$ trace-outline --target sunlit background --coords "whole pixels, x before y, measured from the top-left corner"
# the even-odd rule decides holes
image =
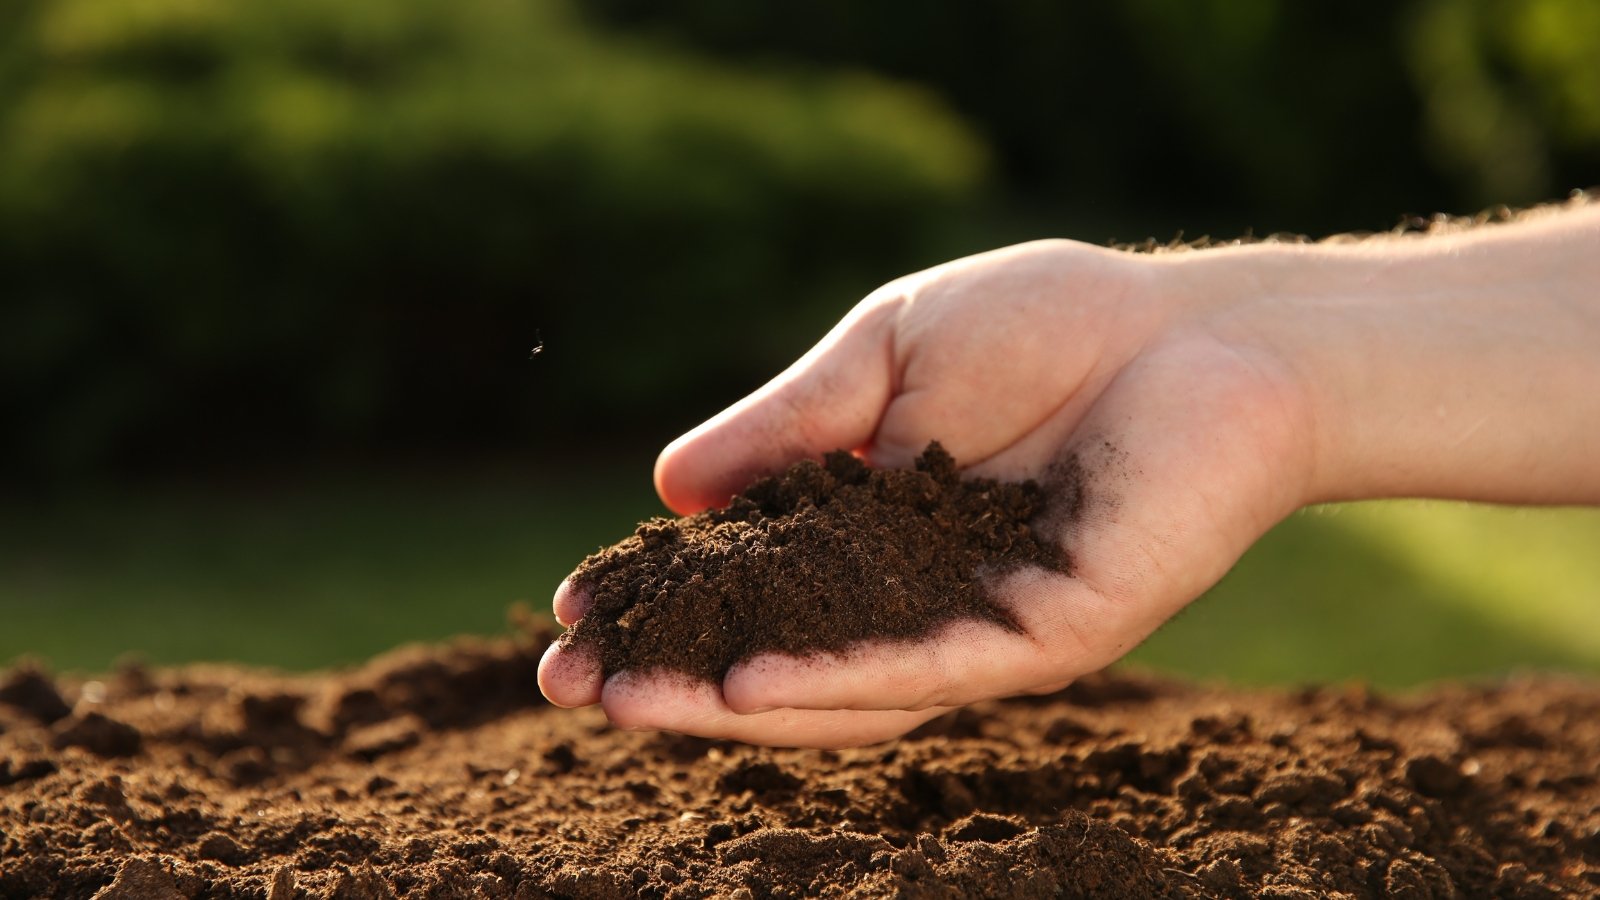
[[[656,448],[775,373],[877,283],[953,256],[1042,235],[1096,241],[1389,229],[1405,215],[1533,203],[1600,182],[1600,5],[1587,0],[1382,0],[1313,5],[1284,0],[1130,0],[1116,3],[588,2],[541,0],[7,0],[0,20],[0,662],[32,653],[60,668],[101,669],[128,651],[158,662],[224,658],[294,668],[351,662],[404,641],[500,630],[512,601],[539,607],[577,560],[659,509],[648,480]],[[1142,664],[1254,682],[1356,678],[1387,685],[1536,666],[1600,671],[1600,512],[1389,503],[1306,511],[1276,530],[1220,585],[1134,655]]]

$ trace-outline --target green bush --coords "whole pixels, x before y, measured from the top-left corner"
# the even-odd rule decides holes
[[[1590,186],[1600,179],[1600,6],[1586,0],[1417,0],[1407,20],[1408,47],[1413,77],[1425,101],[1424,133],[1430,154],[1484,202],[1514,202],[1520,198],[1548,196],[1559,189]],[[1580,178],[1580,184],[1563,183],[1568,177]]]
[[[950,100],[991,142],[1002,184],[1016,204],[1055,228],[1090,237],[1145,238],[1144,229],[1213,229],[1228,237],[1246,228],[1311,232],[1388,228],[1401,213],[1472,212],[1486,205],[1536,203],[1600,181],[1600,4],[1587,0],[1354,0],[1311,4],[1297,0],[1129,0],[1119,3],[927,0],[915,6],[847,0],[687,0],[669,5],[641,0],[593,0],[582,7],[611,26],[672,37],[729,59],[787,58],[833,65],[862,65],[928,85]]]
[[[971,196],[983,176],[983,151],[974,136],[931,95],[869,75],[716,64],[658,43],[609,36],[581,24],[559,0],[13,0],[0,15],[0,376],[12,436],[11,471],[72,471],[113,460],[202,456],[250,445],[291,453],[300,445],[509,440],[559,428],[598,427],[626,413],[682,418],[685,396],[750,379],[776,345],[795,347],[854,291],[925,260],[925,240]],[[537,332],[548,351],[527,362]]]

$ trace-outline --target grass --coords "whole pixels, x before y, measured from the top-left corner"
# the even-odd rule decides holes
[[[571,471],[559,478],[501,469],[447,476],[394,473],[244,485],[122,489],[40,509],[0,513],[0,662],[35,654],[61,669],[98,670],[130,651],[162,664],[217,658],[296,669],[350,663],[406,641],[500,631],[509,603],[544,607],[555,584],[586,553],[625,534],[638,519],[661,511],[649,488],[646,464]],[[1139,665],[1257,684],[1356,679],[1389,686],[1532,667],[1600,671],[1600,510],[1509,510],[1434,503],[1384,503],[1312,510],[1293,517],[1261,541],[1223,582],[1131,655]]]
[[[1251,683],[1358,680],[1384,686],[1403,686],[1441,678],[1495,675],[1522,668],[1600,672],[1600,563],[1591,549],[1600,543],[1600,510],[1503,508],[1411,501],[1321,507],[1296,514],[1261,540],[1222,582],[1134,652],[1131,660],[1157,668]]]
[[[101,669],[127,651],[160,663],[220,658],[296,669],[353,662],[403,642],[502,630],[511,602],[544,608],[556,583],[587,553],[625,533],[638,518],[658,512],[645,468],[628,474],[581,472],[557,480],[501,471],[446,479],[406,474],[300,481],[250,487],[121,490],[0,523],[0,660],[31,653],[64,668]]]

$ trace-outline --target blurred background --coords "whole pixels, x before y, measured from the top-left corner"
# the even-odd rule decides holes
[[[102,668],[129,650],[157,662],[226,658],[292,668],[347,663],[404,641],[502,629],[508,603],[545,607],[552,587],[583,556],[659,510],[648,480],[656,449],[788,364],[868,290],[897,275],[970,252],[1044,235],[1094,241],[1389,229],[1404,216],[1536,203],[1600,182],[1600,5],[1587,0],[1380,0],[1314,5],[1282,0],[1132,0],[1114,4],[689,0],[671,5],[622,0],[8,0],[0,11],[0,664],[33,653],[63,668]],[[1389,503],[1306,511],[1271,534],[1224,582],[1134,655],[1141,664],[1257,683],[1356,678],[1387,685],[1529,667],[1600,670],[1600,512]]]

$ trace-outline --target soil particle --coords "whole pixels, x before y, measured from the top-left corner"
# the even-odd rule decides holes
[[[1461,789],[1467,780],[1459,767],[1433,755],[1425,755],[1409,760],[1405,766],[1406,780],[1423,793],[1435,797],[1447,796]]]
[[[217,861],[230,866],[239,865],[247,860],[248,854],[235,839],[225,834],[213,832],[201,839],[197,845],[196,854],[200,859]]]
[[[14,708],[45,724],[51,724],[69,715],[72,709],[63,699],[55,684],[44,671],[26,663],[11,670],[0,684],[0,703]]]
[[[1057,695],[981,704],[887,746],[830,752],[763,749],[690,738],[609,730],[597,710],[556,710],[540,703],[531,675],[545,641],[523,638],[403,650],[351,671],[292,677],[224,666],[149,671],[143,688],[109,679],[97,711],[143,735],[136,755],[107,757],[55,744],[56,732],[30,715],[18,715],[0,737],[0,769],[14,779],[0,791],[0,897],[321,900],[330,898],[771,897],[1600,897],[1600,683],[1548,676],[1395,697],[1340,689],[1248,693],[1116,673],[1092,677]],[[371,729],[397,721],[407,741],[367,759]],[[260,761],[260,779],[241,784],[232,771],[242,753]]]
[[[0,759],[0,788],[21,782],[44,777],[55,773],[59,769],[55,762],[45,759],[32,758],[15,760],[9,759]]]
[[[294,900],[297,894],[294,870],[289,865],[279,866],[271,878],[270,885],[267,892],[267,900]]]
[[[1034,482],[1012,483],[959,478],[954,460],[935,442],[919,457],[914,470],[870,469],[846,451],[830,452],[822,462],[802,461],[778,477],[760,480],[723,508],[680,519],[655,519],[640,525],[633,536],[586,559],[574,575],[574,586],[591,594],[592,606],[564,639],[597,652],[605,675],[624,670],[668,670],[717,681],[739,660],[768,651],[794,655],[842,651],[867,640],[907,640],[923,637],[956,620],[973,619],[1015,629],[1013,617],[984,590],[985,579],[1028,564],[1066,571],[1069,561],[1062,549],[1036,534],[1034,523],[1045,515],[1049,495],[1081,501],[1077,489],[1047,492]]]
[[[364,865],[353,871],[344,871],[339,877],[329,895],[329,900],[395,900],[396,896],[389,882],[377,874],[370,865]]]
[[[348,753],[370,762],[381,756],[416,745],[420,740],[426,724],[416,716],[407,715],[388,721],[364,726],[352,730],[346,735],[345,746]]]
[[[179,890],[171,872],[162,862],[151,858],[131,857],[123,862],[113,882],[95,894],[93,900],[188,900]]]
[[[53,745],[57,749],[77,746],[102,757],[118,757],[131,756],[139,752],[142,744],[142,734],[137,728],[98,712],[91,712],[78,716],[73,716],[57,724]]]
[[[1028,829],[1023,821],[1010,817],[980,813],[976,813],[965,817],[949,826],[945,832],[946,838],[951,841],[966,842],[978,841],[988,843],[1000,843],[1015,837]]]

